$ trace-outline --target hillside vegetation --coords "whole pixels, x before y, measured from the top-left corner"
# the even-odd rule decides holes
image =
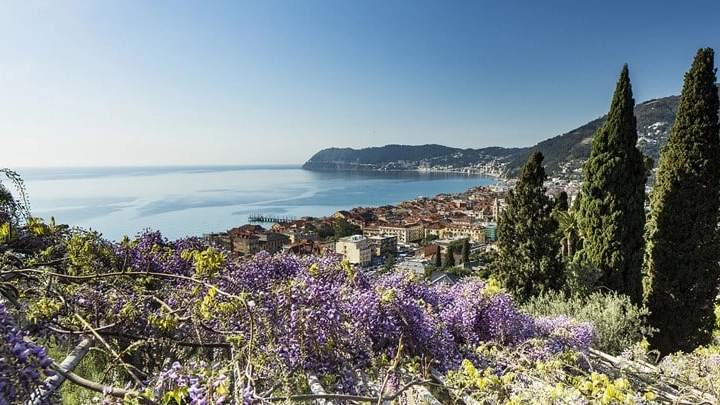
[[[308,170],[412,170],[423,168],[443,167],[448,168],[479,167],[487,165],[506,166],[524,153],[527,148],[513,148],[491,147],[479,149],[460,149],[435,144],[425,145],[392,145],[359,149],[343,148],[329,148],[318,152],[301,167]]]
[[[545,140],[531,147],[519,148],[487,147],[475,149],[461,149],[436,144],[422,145],[391,145],[358,149],[333,147],[319,151],[308,160],[302,167],[308,170],[413,170],[425,168],[446,169],[472,167],[505,177],[516,177],[520,169],[527,161],[533,150],[540,150],[545,157],[545,166],[548,176],[569,175],[581,168],[583,162],[588,159],[593,136],[608,118],[604,115],[568,132]],[[650,157],[657,166],[661,146],[665,144],[677,112],[679,96],[670,96],[643,102],[635,107],[638,135],[638,147],[642,153]]]

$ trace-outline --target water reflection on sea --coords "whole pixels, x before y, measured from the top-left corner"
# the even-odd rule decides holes
[[[248,222],[248,216],[254,213],[279,217],[328,216],[339,210],[362,206],[371,207],[394,204],[421,196],[430,197],[440,193],[460,193],[472,187],[493,184],[494,178],[456,173],[387,172],[314,172],[303,170],[296,166],[209,166],[204,167],[63,168],[59,169],[38,168],[18,169],[26,184],[33,215],[47,219],[52,215],[57,222],[99,231],[107,238],[118,241],[124,235],[133,236],[144,229],[159,229],[169,239],[225,230]]]

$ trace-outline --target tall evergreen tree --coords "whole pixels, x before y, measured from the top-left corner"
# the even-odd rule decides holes
[[[568,211],[569,207],[569,197],[566,191],[561,191],[558,195],[554,207],[556,211]]]
[[[646,270],[649,276],[646,282],[646,302],[651,312],[649,319],[651,325],[659,330],[650,340],[650,345],[664,355],[679,351],[691,351],[697,347],[710,342],[714,323],[713,302],[717,295],[717,288],[720,277],[720,239],[718,231],[720,200],[720,143],[718,119],[719,102],[714,63],[714,50],[707,48],[699,50],[690,69],[685,75],[676,119],[666,145],[662,150],[651,200],[651,210],[647,228]]]
[[[435,264],[435,265],[437,268],[441,268],[442,266],[442,262],[441,249],[440,245],[436,245]]]
[[[578,254],[579,261],[591,264],[600,270],[601,274],[598,285],[629,296],[636,305],[642,302],[642,263],[643,259],[645,214],[644,210],[646,174],[643,155],[636,147],[637,140],[636,119],[634,115],[634,103],[627,65],[624,65],[617,84],[606,122],[594,135],[590,157],[583,167],[584,179],[582,186],[582,198],[579,208],[577,220],[584,246]]]
[[[446,249],[445,259],[444,266],[442,267],[447,268],[454,267],[456,263],[455,264],[454,251],[454,247],[449,245]]]
[[[558,223],[552,216],[553,205],[543,184],[546,177],[542,164],[543,155],[535,150],[522,170],[514,188],[506,197],[506,208],[500,215],[497,232],[498,257],[493,263],[493,269],[500,283],[521,302],[548,290],[558,290],[563,284],[562,274],[563,274],[558,247],[552,242]]]
[[[471,250],[469,239],[465,238],[463,241],[461,253],[463,265],[464,264],[469,262],[470,248]]]

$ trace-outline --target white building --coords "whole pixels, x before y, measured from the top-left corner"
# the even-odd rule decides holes
[[[370,266],[372,253],[368,239],[361,235],[353,235],[339,239],[335,246],[336,253],[340,254],[352,264],[360,265],[362,267]]]

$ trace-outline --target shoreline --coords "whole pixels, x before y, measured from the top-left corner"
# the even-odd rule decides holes
[[[504,175],[497,173],[471,167],[457,168],[427,168],[423,167],[399,169],[395,169],[381,168],[369,165],[365,168],[359,167],[344,169],[337,168],[327,169],[307,168],[301,167],[302,170],[306,170],[312,172],[407,172],[430,173],[446,173],[470,175],[484,176],[496,179],[500,181],[504,181],[508,180]]]

